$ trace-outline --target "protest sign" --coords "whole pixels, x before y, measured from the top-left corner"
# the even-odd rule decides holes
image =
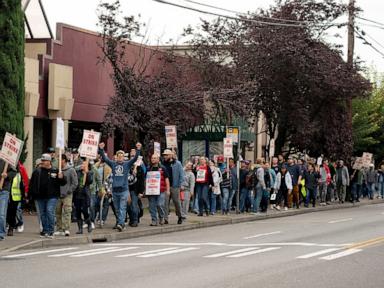
[[[0,158],[2,159],[10,165],[14,167],[16,167],[18,163],[22,150],[24,142],[11,134],[7,132],[4,138],[3,144],[0,153]]]
[[[64,150],[65,146],[64,127],[64,120],[63,122],[62,118],[57,118],[56,141],[56,148],[58,148]]]
[[[146,190],[145,194],[148,195],[160,195],[161,174],[160,172],[161,171],[149,171],[148,173],[147,171],[146,182]]]
[[[176,126],[165,126],[165,136],[167,143],[167,148],[177,148],[177,133]]]
[[[356,170],[359,170],[363,168],[364,164],[363,158],[361,157],[357,157],[355,160],[355,161],[352,168]]]
[[[100,133],[98,132],[88,130],[84,130],[82,142],[80,146],[81,148],[79,152],[81,157],[85,157],[91,159],[96,159],[98,154],[98,148],[100,137]]]
[[[154,154],[161,155],[161,146],[159,142],[154,142]]]
[[[233,145],[236,145],[239,141],[239,127],[227,127],[226,130],[226,138],[231,138],[232,140]]]
[[[373,154],[366,152],[364,152],[361,158],[362,158],[363,163],[363,167],[368,168],[369,168],[370,164],[372,163],[373,155]]]
[[[224,138],[224,153],[223,153],[225,158],[232,158],[233,156],[233,143],[232,138]]]

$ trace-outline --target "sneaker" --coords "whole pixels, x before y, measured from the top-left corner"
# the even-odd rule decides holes
[[[284,211],[288,211],[288,207],[284,207]]]
[[[124,231],[123,230],[123,227],[122,226],[118,224],[116,227],[116,229],[120,232]]]
[[[179,216],[177,224],[182,224],[182,218],[180,217]]]
[[[91,222],[91,225],[92,229],[95,229],[95,226],[94,222]]]
[[[169,224],[168,220],[166,219],[165,218],[164,223],[165,225]]]
[[[164,224],[164,220],[162,217],[159,222],[160,225],[163,225]],[[156,225],[150,225],[153,226],[157,226],[157,222]],[[156,222],[151,222],[154,223]]]
[[[66,230],[65,230],[64,234],[66,237],[70,236],[70,231]]]
[[[152,226],[157,226],[157,222],[154,222],[154,221],[149,225]]]
[[[138,227],[138,224],[136,223],[132,223],[128,225],[131,227]]]
[[[101,221],[99,220],[98,219],[96,223],[98,224],[96,225],[101,225]]]
[[[48,233],[44,235],[46,236],[45,237],[49,239],[53,239],[54,237],[53,233]]]
[[[65,233],[62,231],[56,231],[56,233],[55,231],[53,235],[56,236],[65,236]]]
[[[17,231],[18,233],[22,233],[24,230],[24,225],[21,225],[17,227]]]
[[[13,228],[9,228],[7,234],[7,236],[13,236]]]
[[[88,227],[88,224],[84,223],[86,224],[83,224],[83,229]]]
[[[40,232],[40,238],[45,238],[46,237],[46,233],[44,232]]]

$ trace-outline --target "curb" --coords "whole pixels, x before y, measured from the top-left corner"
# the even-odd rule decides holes
[[[20,250],[37,249],[52,247],[89,244],[103,242],[110,242],[127,239],[170,233],[197,229],[206,228],[223,225],[230,225],[247,222],[251,222],[269,219],[279,218],[318,212],[334,210],[340,209],[359,208],[359,207],[384,203],[382,200],[376,200],[376,199],[367,203],[357,203],[359,204],[346,203],[341,206],[337,204],[326,206],[321,206],[314,208],[304,208],[295,210],[281,211],[281,213],[271,214],[251,215],[237,216],[236,218],[222,219],[218,219],[214,221],[194,223],[186,223],[183,225],[175,225],[158,227],[147,230],[132,230],[120,232],[91,234],[86,236],[79,236],[66,238],[44,239],[39,239],[26,243],[1,251],[0,250],[0,255],[3,254]]]

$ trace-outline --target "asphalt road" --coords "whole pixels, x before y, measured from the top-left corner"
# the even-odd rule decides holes
[[[112,287],[154,287],[158,288],[183,287],[261,287],[265,288],[288,287],[300,288],[343,287],[353,288],[384,287],[384,204],[356,208],[327,211],[282,218],[209,228],[133,239],[119,242],[16,252],[0,257],[1,287],[49,287],[62,288],[79,287],[83,288]]]

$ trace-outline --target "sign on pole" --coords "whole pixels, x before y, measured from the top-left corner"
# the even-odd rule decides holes
[[[161,144],[158,142],[154,142],[154,154],[156,154],[160,156],[161,154]]]
[[[160,171],[149,171],[148,173],[147,171],[146,182],[146,190],[145,194],[148,195],[160,195],[160,191],[161,177]]]
[[[224,149],[224,153],[223,153],[225,158],[233,158],[233,142],[232,138],[224,138],[224,146],[223,144]]]
[[[275,150],[275,141],[273,138],[270,140],[269,153],[269,157],[271,160],[273,156],[274,158]]]
[[[355,160],[355,161],[352,168],[356,170],[361,170],[363,168],[364,164],[363,158],[361,157],[357,157]]]
[[[81,145],[80,155],[81,157],[85,157],[91,159],[96,159],[98,154],[98,148],[100,137],[100,133],[98,132],[88,130],[84,130],[83,137]]]
[[[230,126],[226,128],[226,138],[231,138],[232,140],[233,145],[234,145],[238,144],[239,140],[239,127],[232,127]]]
[[[363,167],[368,168],[369,168],[370,164],[372,163],[373,155],[373,154],[366,152],[364,152],[362,156],[363,166]]]
[[[167,147],[165,148],[176,148],[178,147],[177,142],[177,131],[176,126],[172,125],[174,126],[165,126],[166,141]]]
[[[16,168],[18,164],[19,158],[21,154],[24,142],[11,134],[7,132],[4,138],[4,140],[1,151],[0,152],[0,158],[10,165]]]
[[[61,119],[63,118],[57,118],[57,125],[56,142],[56,148],[58,148],[64,150],[65,146],[64,127],[64,121]]]

